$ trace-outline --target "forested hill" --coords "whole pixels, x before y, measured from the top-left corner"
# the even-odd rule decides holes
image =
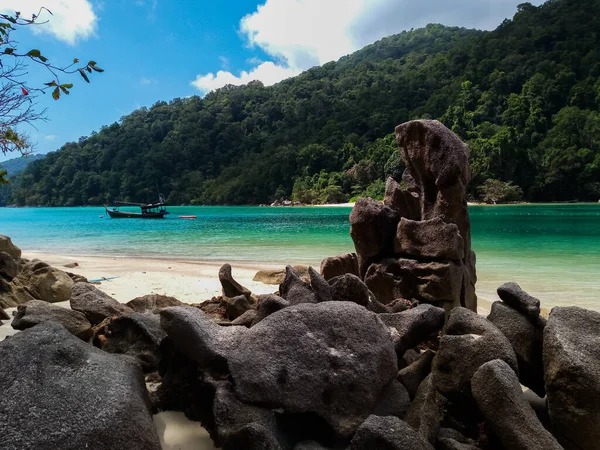
[[[158,103],[148,109],[142,108],[76,143],[70,143],[31,165],[15,179],[12,202],[31,205],[74,205],[97,204],[114,200],[155,201],[157,182],[170,204],[257,204],[283,197],[312,202],[343,201],[360,194],[381,195],[386,174],[399,177],[403,168],[391,134],[396,124],[415,118],[439,118],[470,144],[473,176],[471,195],[478,197],[486,180],[510,181],[521,188],[528,200],[599,200],[600,188],[600,0],[552,0],[540,7],[521,3],[513,20],[507,20],[491,33],[434,25],[388,37],[336,62],[329,63],[267,88],[257,81],[241,87],[225,87],[202,98],[194,97]]]

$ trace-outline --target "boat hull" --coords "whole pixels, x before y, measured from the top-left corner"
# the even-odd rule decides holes
[[[165,217],[165,216],[169,214],[167,211],[157,212],[151,212],[137,213],[120,211],[116,211],[105,208],[108,215],[112,218],[128,218],[151,219],[161,219]]]

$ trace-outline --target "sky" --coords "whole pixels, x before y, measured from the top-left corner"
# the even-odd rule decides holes
[[[42,12],[39,20],[47,23],[18,29],[12,34],[21,52],[37,48],[54,64],[65,67],[76,58],[83,62],[93,60],[106,72],[90,74],[91,83],[87,84],[77,75],[60,75],[59,83],[75,83],[71,93],[55,102],[49,92],[36,98],[37,108],[46,110],[47,121],[20,128],[36,143],[35,153],[52,151],[115,122],[138,108],[193,95],[203,95],[227,84],[242,84],[258,79],[268,86],[315,66],[338,59],[386,36],[432,23],[490,30],[514,15],[521,0],[177,0],[0,0],[0,14],[20,11],[23,17],[29,17],[43,6],[53,13]],[[56,78],[44,68],[29,63],[27,86],[40,87]],[[0,155],[0,161],[13,158],[15,154]],[[542,4],[543,0],[532,0],[533,5]]]

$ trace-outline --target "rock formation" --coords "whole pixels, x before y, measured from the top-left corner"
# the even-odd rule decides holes
[[[387,180],[384,204],[371,199],[359,198],[350,216],[351,234],[356,250],[356,263],[350,254],[324,260],[321,267],[322,274],[327,278],[357,271],[379,302],[385,305],[397,299],[414,300],[439,306],[448,311],[457,306],[463,306],[475,312],[477,304],[475,292],[475,255],[471,249],[470,223],[467,208],[465,188],[470,179],[467,145],[438,121],[420,120],[399,125],[396,129],[396,137],[400,152],[406,166],[401,183],[391,178]]]

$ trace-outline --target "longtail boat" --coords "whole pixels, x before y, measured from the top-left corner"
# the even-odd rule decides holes
[[[166,209],[165,203],[161,201],[157,203],[151,203],[149,204],[143,203],[121,202],[117,201],[113,207],[111,207],[104,205],[107,214],[112,218],[135,218],[152,219],[163,218],[170,213]],[[141,209],[140,213],[125,211],[120,211],[118,208],[124,206],[135,206]]]

